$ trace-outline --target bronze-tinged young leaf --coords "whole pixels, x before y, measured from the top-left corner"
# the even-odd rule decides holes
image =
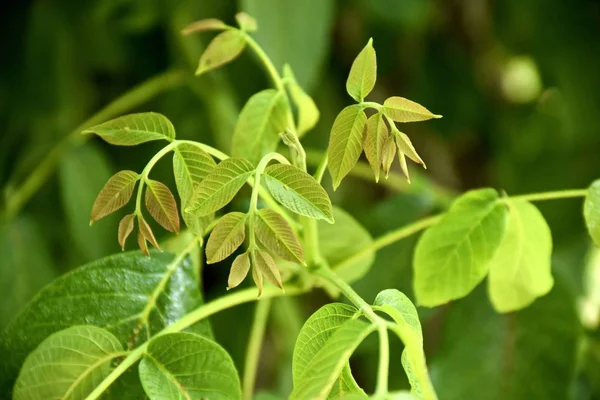
[[[196,75],[200,75],[205,72],[219,67],[235,59],[243,50],[246,44],[246,40],[243,32],[235,29],[227,30],[219,34],[211,41],[202,55],[199,62],[199,66],[196,71]]]
[[[235,16],[237,22],[240,27],[243,31],[249,32],[253,32],[257,30],[258,26],[256,20],[246,12],[238,12]]]
[[[396,154],[396,145],[394,141],[394,138],[390,136],[386,140],[383,147],[382,156],[382,165],[385,175],[386,179],[388,178],[390,170]]]
[[[368,43],[361,51],[356,58],[353,63],[347,80],[346,87],[348,94],[354,98],[357,102],[361,102],[373,89],[376,81],[377,69],[376,54],[372,44],[373,40],[369,39]]]
[[[119,224],[118,231],[118,241],[123,251],[125,248],[126,241],[128,237],[134,229],[134,225],[135,213],[126,215],[122,218]]]
[[[146,112],[126,115],[86,129],[81,133],[94,133],[110,144],[125,146],[132,146],[151,141],[162,140],[173,141],[175,138],[175,130],[172,124],[164,115],[152,112]]]
[[[257,297],[259,297],[262,295],[263,285],[264,282],[262,273],[259,271],[254,260],[254,252],[250,254],[252,254],[252,277],[254,282],[258,289],[258,292]]]
[[[90,224],[110,214],[124,206],[131,198],[136,183],[140,176],[134,171],[125,170],[117,173],[110,178],[98,195],[92,208],[90,219]]]
[[[283,75],[286,80],[287,78],[287,85],[291,98],[297,109],[297,131],[298,137],[302,137],[307,132],[313,128],[317,123],[320,117],[320,113],[314,101],[302,88],[297,82],[291,68],[288,64],[285,64],[283,68]]]
[[[262,177],[268,189],[273,197],[285,207],[298,214],[317,219],[323,219],[331,223],[334,221],[331,202],[327,194],[320,184],[311,176],[298,168],[291,165],[279,164],[267,166]]]
[[[167,186],[158,181],[147,179],[146,181],[147,187],[145,195],[145,205],[151,215],[162,227],[171,232],[179,232],[180,226],[180,221],[175,198]]]
[[[181,30],[181,34],[185,36],[198,32],[210,31],[219,30],[225,30],[230,28],[222,21],[218,19],[214,18],[210,18],[193,22]]]
[[[207,243],[206,248],[207,263],[212,264],[220,261],[231,255],[243,242],[245,238],[245,224],[247,215],[239,212],[231,212],[221,218],[212,231]]]
[[[254,171],[254,167],[250,162],[245,159],[235,158],[224,159],[196,188],[186,211],[193,212],[200,216],[210,214],[220,209],[230,202]]]
[[[140,228],[138,231],[137,238],[138,245],[143,253],[149,257],[150,256],[148,247],[147,246],[146,240]]]
[[[600,246],[600,180],[597,180],[591,184],[588,190],[584,203],[584,218],[590,235],[597,246]]]
[[[249,254],[247,252],[237,256],[232,264],[230,271],[228,282],[227,290],[229,290],[236,287],[244,280],[248,273],[251,265],[250,260]]]
[[[351,105],[342,110],[335,120],[331,130],[328,149],[329,159],[328,168],[333,181],[334,191],[339,186],[343,178],[352,170],[359,158],[362,150],[363,138],[367,118],[361,105]]]
[[[258,211],[255,221],[255,233],[258,239],[263,246],[272,253],[286,260],[299,263],[304,264],[304,257],[302,248],[299,241],[291,227],[285,219],[278,213],[271,209],[265,208]]]
[[[251,254],[252,261],[255,269],[257,269],[260,274],[265,277],[274,285],[278,286],[279,288],[283,289],[280,273],[277,267],[275,262],[270,254],[262,250],[253,250]]]
[[[378,182],[383,158],[383,148],[389,135],[388,128],[381,113],[377,113],[368,118],[366,126],[366,132],[364,140],[364,151],[375,176],[376,183]]]
[[[147,241],[151,243],[157,250],[162,251],[159,246],[150,227],[146,221],[142,217],[138,215],[138,222],[139,232],[144,242],[143,247],[140,242],[140,237],[138,234],[138,243],[143,252],[149,255],[149,253],[145,242]]]
[[[398,122],[415,122],[428,120],[434,118],[441,118],[442,116],[431,113],[428,109],[417,103],[402,97],[395,96],[386,99],[383,105],[382,112],[391,119]]]

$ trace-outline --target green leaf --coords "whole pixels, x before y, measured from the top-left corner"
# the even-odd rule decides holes
[[[306,321],[298,335],[294,349],[292,364],[292,369],[294,386],[298,385],[302,377],[305,373],[311,361],[326,344],[336,330],[344,323],[352,319],[358,311],[354,306],[338,303],[331,303],[322,307],[316,312]],[[355,381],[351,373],[349,364],[346,364],[329,394],[329,398],[344,398],[345,395],[354,394],[365,394]]]
[[[368,43],[361,51],[355,59],[352,65],[346,84],[346,89],[349,95],[354,98],[357,102],[362,102],[367,95],[371,92],[375,85],[377,73],[377,66],[376,53],[372,44],[373,40],[369,39]]]
[[[158,181],[148,179],[146,180],[147,188],[145,194],[145,204],[147,209],[151,215],[162,227],[171,232],[179,233],[180,225],[180,221],[175,198],[167,186]]]
[[[366,132],[364,140],[364,151],[375,176],[376,183],[379,181],[379,175],[383,160],[383,150],[384,144],[387,140],[389,133],[387,126],[381,113],[377,113],[368,118],[366,125]]]
[[[204,337],[189,333],[172,333],[158,336],[150,342],[146,353],[139,366],[139,375],[144,389],[151,400],[166,399],[241,399],[241,390],[239,378],[234,364],[228,353],[217,343]]]
[[[195,189],[192,199],[186,211],[194,213],[201,216],[210,214],[220,209],[229,203],[241,188],[254,171],[254,166],[248,161],[244,159],[234,158],[230,158],[222,161]]]
[[[407,156],[413,161],[419,164],[423,165],[424,169],[426,166],[424,162],[418,154],[408,136],[402,132],[401,132],[394,126],[393,130],[396,141],[398,148],[398,150]]]
[[[206,251],[207,263],[212,264],[223,260],[231,255],[243,242],[246,236],[245,230],[245,226],[247,215],[239,212],[231,212],[220,218],[220,219],[212,231],[206,246]]]
[[[135,171],[124,170],[117,173],[108,180],[98,195],[92,207],[90,219],[90,223],[94,222],[112,213],[126,205],[131,198],[136,184],[140,177]]]
[[[136,251],[117,254],[82,266],[60,277],[41,290],[9,326],[4,337],[0,342],[0,354],[6,354],[0,373],[0,389],[8,381],[14,378],[26,355],[30,352],[49,335],[73,325],[91,324],[110,330],[124,347],[133,348],[202,304],[198,275],[188,257],[175,265],[173,254],[153,252],[150,258]],[[197,332],[210,332],[207,320],[191,328]]]
[[[94,133],[110,144],[125,146],[131,146],[155,140],[162,140],[173,141],[175,138],[175,130],[171,122],[163,115],[151,112],[126,115],[86,129],[81,133]]]
[[[205,19],[193,22],[181,30],[181,34],[185,36],[198,32],[210,31],[219,30],[225,30],[230,28],[222,21],[214,18]]]
[[[316,219],[322,219],[332,223],[334,222],[331,202],[328,195],[319,183],[312,177],[298,168],[291,165],[279,164],[273,164],[266,168],[262,177],[267,187],[274,198],[288,209],[298,214]]]
[[[326,341],[324,345],[309,361],[304,371],[295,383],[290,399],[322,399],[326,397],[346,366],[350,357],[356,348],[369,334],[375,330],[375,326],[360,320],[355,319],[351,319],[341,324]]]
[[[393,137],[389,136],[386,140],[383,145],[382,154],[382,164],[383,170],[385,174],[386,179],[387,179],[397,151],[396,145]]]
[[[208,71],[219,67],[231,61],[241,54],[245,47],[246,41],[244,33],[236,29],[229,29],[217,35],[209,44],[204,52],[201,56],[198,67],[195,73],[196,75],[200,75]]]
[[[75,326],[53,334],[44,340],[27,358],[22,368],[13,391],[14,400],[37,399],[84,399],[113,369],[112,363],[115,358],[126,354],[117,338],[106,330],[93,326]]]
[[[286,220],[278,213],[271,209],[265,208],[258,211],[255,221],[255,232],[258,239],[270,252],[286,260],[299,263],[304,264],[304,257],[302,248],[294,232]]]
[[[284,93],[273,89],[266,89],[252,96],[243,108],[236,123],[232,141],[232,153],[234,157],[248,158],[251,162],[256,163],[266,154],[275,150],[280,139],[278,134],[284,131],[287,126],[286,111],[287,113],[287,105]]]
[[[584,203],[584,218],[590,235],[597,246],[600,246],[600,180],[597,180],[591,184],[588,190]]]
[[[436,306],[467,295],[486,276],[490,262],[504,235],[506,229],[508,212],[506,205],[498,199],[498,193],[492,189],[481,189],[467,192],[455,201],[448,212],[438,224],[428,229],[421,237],[415,250],[414,263],[414,289],[419,304],[428,307]]]
[[[236,21],[237,21],[240,28],[244,31],[249,32],[253,32],[257,30],[258,28],[257,23],[255,19],[245,12],[239,12],[235,15]]]
[[[247,252],[238,256],[237,256],[232,264],[230,272],[228,279],[228,283],[227,290],[229,290],[236,287],[244,280],[248,273],[251,265],[250,258],[249,254]]]
[[[297,120],[297,133],[298,137],[302,137],[307,132],[311,130],[317,123],[320,117],[320,113],[314,101],[302,88],[297,82],[291,68],[288,64],[285,64],[283,68],[283,75],[286,80],[287,87],[290,93],[291,99],[296,106],[298,115]]]
[[[491,301],[498,312],[510,312],[529,306],[535,299],[548,293],[551,289],[554,282],[551,271],[552,239],[551,232],[543,216],[535,206],[525,201],[508,201],[509,216],[505,235],[489,265],[488,289]]]
[[[333,181],[334,191],[339,186],[343,178],[352,170],[359,158],[362,150],[364,132],[367,119],[362,106],[360,105],[352,105],[343,109],[336,118],[331,130],[328,151],[329,157],[328,168]]]
[[[428,120],[434,118],[441,118],[442,116],[431,113],[428,109],[417,103],[402,97],[391,97],[386,99],[382,108],[382,112],[388,117],[394,121],[401,122],[415,122]]]

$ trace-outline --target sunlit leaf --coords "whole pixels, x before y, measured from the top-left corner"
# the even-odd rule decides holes
[[[382,112],[388,117],[397,122],[415,122],[428,120],[434,118],[440,118],[443,116],[434,114],[421,105],[417,103],[402,97],[395,97],[397,96],[386,99],[382,108]]]
[[[297,109],[298,116],[297,125],[297,133],[298,137],[302,137],[307,132],[313,128],[317,123],[320,117],[320,113],[314,101],[302,88],[297,82],[290,66],[286,64],[283,69],[284,78],[287,79],[287,86],[290,92],[291,98]]]
[[[238,12],[235,16],[237,22],[241,29],[247,32],[253,32],[257,30],[258,28],[256,20],[247,13],[245,12]]]
[[[181,34],[185,36],[189,35],[196,32],[212,31],[217,30],[224,30],[229,28],[223,21],[213,18],[205,19],[193,22],[181,30]]]
[[[109,143],[114,145],[131,146],[155,140],[162,140],[173,141],[175,138],[175,130],[171,122],[164,116],[160,114],[152,112],[145,113],[129,114],[89,128],[81,133],[92,133],[96,134]]]
[[[427,168],[424,162],[418,154],[408,136],[402,132],[394,128],[394,135],[398,148],[398,150],[407,156],[413,161],[419,164],[423,165],[424,168]]]
[[[265,251],[261,250],[253,250],[251,254],[251,258],[254,268],[264,277],[270,282],[274,285],[280,287],[278,288],[283,288],[280,273],[273,258]]]
[[[119,224],[118,231],[118,241],[120,245],[122,250],[126,249],[125,248],[126,241],[128,237],[132,232],[134,228],[134,223],[136,214],[132,213],[127,215],[122,218]]]
[[[14,400],[37,399],[83,399],[114,369],[112,364],[114,359],[125,354],[122,346],[116,337],[106,330],[93,326],[75,326],[53,334],[47,338],[27,357],[14,387],[13,396]]]
[[[383,159],[383,147],[389,135],[387,126],[381,113],[377,113],[368,118],[366,125],[366,132],[364,140],[364,148],[365,154],[374,173],[376,182],[378,182]]]
[[[147,188],[145,194],[145,205],[151,215],[162,227],[171,232],[179,232],[180,226],[180,221],[175,198],[167,186],[158,181],[148,179],[146,180]]]
[[[274,164],[267,167],[264,172],[263,179],[272,196],[285,207],[298,214],[317,219],[323,219],[333,224],[333,215],[331,202],[328,195],[318,182],[312,177],[298,168],[291,165],[279,164]]]
[[[508,212],[507,207],[498,197],[497,191],[490,189],[480,189],[468,192],[457,199],[440,222],[426,231],[421,237],[415,250],[414,263],[414,287],[416,296],[420,305],[431,307],[465,296],[486,276],[490,262],[504,235],[506,229]]]
[[[338,187],[344,177],[352,170],[359,158],[362,150],[364,132],[367,119],[362,106],[358,105],[352,105],[343,109],[336,118],[331,130],[328,151],[329,157],[328,168],[332,178],[334,190]]]
[[[154,247],[160,251],[159,243],[157,242],[151,229],[147,222],[146,222],[142,216],[138,215],[138,227],[139,231],[138,238],[138,243],[142,251],[147,255],[149,255],[148,249],[145,242],[150,242]]]
[[[375,85],[377,73],[377,65],[376,54],[372,44],[373,40],[369,39],[368,43],[361,51],[355,59],[352,65],[346,84],[346,89],[349,95],[359,102],[363,101],[366,96],[371,92]]]
[[[235,59],[243,50],[246,44],[246,40],[243,32],[235,29],[231,29],[220,33],[211,41],[204,52],[201,56],[198,67],[196,71],[196,75],[200,75],[208,71],[219,67]]]
[[[117,173],[110,178],[98,195],[91,210],[90,222],[96,221],[110,214],[124,206],[131,198],[136,184],[140,177],[136,172],[125,170]]]
[[[231,267],[230,272],[228,279],[228,284],[227,288],[228,290],[236,287],[244,280],[248,273],[251,265],[250,258],[249,254],[246,252],[236,257]]]
[[[589,233],[596,245],[600,247],[600,180],[596,180],[589,188],[584,203],[584,216]]]
[[[212,264],[220,261],[228,257],[242,244],[246,236],[245,231],[245,226],[247,215],[239,212],[231,212],[220,218],[218,222],[212,231],[206,245],[206,249],[207,263]]]
[[[386,139],[383,145],[382,154],[382,165],[383,169],[386,179],[388,178],[391,167],[395,158],[396,152],[397,151],[395,142],[393,137],[391,136]]]
[[[273,210],[268,208],[262,208],[257,214],[255,220],[255,233],[260,242],[272,253],[286,260],[304,264],[304,257],[302,248],[294,232],[289,224],[280,214]]]
[[[254,282],[258,289],[258,295],[256,296],[260,297],[262,293],[264,280],[263,278],[263,274],[258,269],[254,260],[251,260],[252,266],[252,277]]]

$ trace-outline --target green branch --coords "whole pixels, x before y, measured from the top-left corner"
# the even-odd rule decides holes
[[[267,322],[272,303],[272,299],[260,299],[256,305],[254,318],[247,347],[242,384],[242,400],[251,400],[253,396],[256,376],[259,362],[260,352],[266,330]]]

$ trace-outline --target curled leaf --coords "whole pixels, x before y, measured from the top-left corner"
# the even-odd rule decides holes
[[[389,136],[384,144],[382,152],[382,164],[386,179],[387,179],[393,162],[396,154],[396,145],[394,141],[394,137]]]
[[[92,208],[90,219],[90,224],[110,214],[124,206],[131,198],[136,183],[140,175],[133,171],[125,170],[117,173],[111,177],[101,190],[96,199]]]
[[[219,67],[235,59],[243,50],[246,44],[246,40],[243,32],[233,29],[218,34],[209,44],[200,59],[199,66],[196,71],[196,75],[200,75],[205,72]]]
[[[251,265],[249,256],[247,252],[238,256],[237,256],[232,264],[228,280],[228,285],[227,290],[229,290],[236,287],[244,280],[248,273]]]
[[[138,232],[137,237],[138,247],[139,245],[140,249],[145,255],[150,256],[145,237],[144,236],[142,233],[141,228]]]
[[[265,208],[258,211],[255,220],[255,234],[264,247],[272,253],[286,260],[299,263],[304,264],[304,257],[302,248],[299,241],[291,227],[285,219],[278,213],[271,209]]]
[[[210,31],[219,30],[224,30],[230,28],[224,22],[218,19],[214,18],[210,18],[193,22],[181,30],[181,34],[185,36],[198,32]]]
[[[145,242],[148,241],[158,250],[162,251],[159,246],[150,227],[146,221],[138,214],[138,220],[139,232],[144,242],[143,247],[140,241],[140,235],[138,235],[138,243],[140,247],[145,254],[149,255],[149,253]]]
[[[212,264],[220,261],[231,255],[243,242],[245,238],[245,230],[246,214],[238,212],[231,212],[221,218],[214,228],[207,242],[206,249],[207,263]]]
[[[158,181],[148,179],[146,180],[147,188],[145,195],[145,201],[146,207],[151,215],[162,227],[171,232],[179,232],[180,226],[180,221],[175,198],[167,186]]]
[[[353,62],[347,81],[346,86],[347,91],[357,102],[361,102],[373,89],[376,81],[377,69],[376,54],[372,44],[373,40],[369,39],[368,43],[361,51]]]
[[[235,16],[237,22],[240,27],[243,31],[249,32],[253,32],[257,30],[258,28],[256,20],[247,13],[245,12],[238,12]]]
[[[132,146],[151,141],[162,140],[173,141],[175,138],[175,130],[171,122],[162,114],[150,112],[125,115],[87,129],[81,133],[94,133],[110,144],[125,146]]]
[[[123,251],[125,248],[126,241],[128,237],[134,229],[134,225],[135,213],[126,215],[122,218],[119,224],[118,231],[118,241]]]
[[[425,107],[417,103],[402,97],[395,96],[386,99],[383,105],[382,112],[391,119],[398,122],[415,122],[428,120],[434,118],[442,118],[442,115],[433,114]]]
[[[389,135],[387,126],[381,113],[377,113],[368,118],[366,126],[366,132],[364,140],[364,151],[375,176],[376,183],[379,181],[379,176],[382,163],[384,142],[385,143]]]

